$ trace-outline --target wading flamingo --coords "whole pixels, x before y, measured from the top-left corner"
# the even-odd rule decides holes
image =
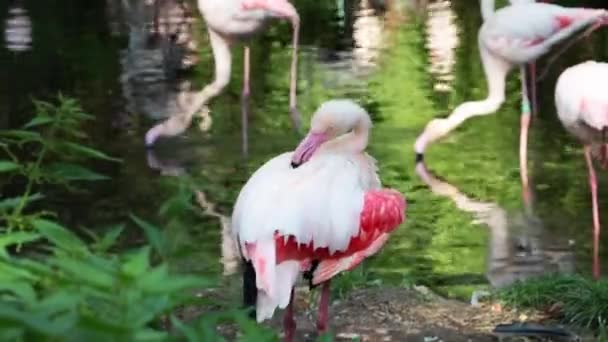
[[[520,145],[520,171],[525,201],[529,198],[527,168],[527,138],[531,112],[525,76],[525,64],[532,62],[549,51],[552,46],[564,40],[583,28],[594,24],[603,25],[608,23],[608,11],[601,9],[567,8],[551,4],[520,0],[494,12],[494,0],[481,0],[483,21],[478,37],[480,54],[488,87],[487,99],[462,103],[446,118],[439,118],[431,120],[417,139],[414,146],[417,162],[422,161],[426,146],[446,135],[471,117],[491,114],[497,111],[505,99],[505,80],[508,73],[513,67],[519,65],[521,69],[521,83],[522,91]]]
[[[193,104],[183,113],[172,116],[165,121],[154,126],[146,134],[145,143],[149,148],[160,136],[173,136],[183,133],[190,125],[193,117],[199,109],[213,98],[220,94],[229,82],[231,74],[232,58],[230,48],[233,43],[240,40],[249,40],[257,33],[265,28],[272,18],[278,18],[289,19],[293,24],[292,46],[293,44],[290,78],[290,111],[296,130],[300,125],[300,115],[297,109],[296,97],[297,67],[297,52],[300,20],[297,12],[293,5],[287,0],[198,0],[198,7],[206,22],[210,41],[213,52],[215,67],[215,80],[194,96]],[[244,46],[244,71],[242,97],[245,102],[248,98],[250,93],[250,46]],[[243,127],[247,122],[247,111],[243,111]]]
[[[343,271],[352,269],[364,259],[376,253],[386,242],[391,232],[404,221],[406,204],[404,197],[395,190],[381,188],[374,159],[364,152],[368,142],[371,120],[366,111],[350,100],[332,100],[321,104],[312,118],[310,132],[293,152],[284,153],[270,160],[256,171],[242,189],[237,199],[233,214],[233,233],[245,262],[243,283],[245,304],[254,307],[258,322],[272,317],[276,308],[287,308],[284,319],[285,341],[291,341],[295,331],[295,322],[293,318],[293,288],[299,273],[303,272],[312,287],[323,283],[317,325],[320,335],[327,329],[330,281],[332,277]]]
[[[596,278],[600,278],[599,249],[600,223],[597,194],[597,180],[592,158],[592,146],[600,146],[601,158],[604,165],[607,160],[608,155],[606,134],[608,130],[608,94],[606,90],[608,83],[608,64],[588,61],[568,68],[558,78],[555,93],[555,100],[558,116],[564,127],[572,134],[582,141],[584,145],[584,152],[589,174],[589,179],[592,200],[594,253],[593,260],[593,273]]]

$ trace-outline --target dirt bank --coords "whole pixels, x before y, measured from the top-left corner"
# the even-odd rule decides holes
[[[517,320],[542,321],[543,317],[530,312],[524,313],[507,310],[498,309],[496,305],[486,304],[479,307],[473,307],[463,302],[444,299],[429,292],[425,289],[387,288],[372,288],[353,291],[342,300],[337,300],[332,303],[330,310],[330,324],[335,341],[418,341],[431,342],[448,341],[452,342],[469,341],[496,341],[497,339],[491,332],[496,325],[502,323],[510,323]],[[300,290],[298,294],[297,309],[297,333],[296,341],[315,341],[317,336],[315,331],[316,303],[306,300],[311,296],[306,294],[307,290]],[[282,331],[281,320],[283,314],[277,314],[271,324],[278,331]]]

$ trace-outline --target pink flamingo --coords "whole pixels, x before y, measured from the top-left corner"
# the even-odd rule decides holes
[[[310,131],[294,152],[284,153],[270,160],[255,172],[240,192],[233,213],[233,233],[246,262],[244,277],[244,297],[246,305],[255,306],[258,322],[272,317],[275,309],[287,307],[284,319],[285,341],[291,341],[295,331],[295,322],[293,318],[293,288],[300,271],[310,282],[310,287],[323,283],[319,308],[317,327],[320,334],[326,332],[331,278],[343,271],[352,269],[364,259],[378,252],[394,229],[405,220],[406,201],[400,193],[391,189],[382,189],[374,160],[364,152],[368,142],[371,120],[366,111],[350,100],[331,100],[321,105],[312,118]]]
[[[434,119],[427,124],[424,131],[417,139],[414,146],[417,162],[422,161],[425,148],[430,143],[446,135],[471,117],[491,114],[497,111],[505,100],[505,80],[508,73],[514,66],[519,65],[521,70],[521,82],[522,92],[520,143],[520,172],[525,201],[529,196],[527,169],[527,138],[531,111],[526,82],[524,65],[534,61],[549,51],[552,46],[566,39],[582,28],[595,24],[594,28],[608,23],[608,11],[600,9],[568,8],[546,3],[536,3],[524,0],[515,1],[511,4],[494,12],[494,0],[482,0],[482,14],[484,22],[479,31],[479,49],[488,87],[488,95],[485,100],[466,102],[457,106],[449,117]]]
[[[597,196],[597,180],[592,160],[592,145],[600,145],[601,158],[604,165],[608,157],[608,149],[606,149],[606,133],[608,129],[608,96],[605,89],[608,84],[608,64],[588,61],[568,68],[562,73],[557,81],[555,93],[555,100],[558,116],[564,127],[572,134],[582,141],[584,145],[584,152],[589,174],[589,180],[592,199],[594,251],[593,264],[593,273],[596,279],[600,277],[599,254],[600,223]]]
[[[299,130],[300,122],[300,115],[297,110],[296,95],[297,69],[297,52],[300,20],[297,11],[289,1],[285,0],[198,0],[198,7],[206,22],[215,63],[215,80],[195,95],[193,103],[185,113],[173,116],[150,129],[146,134],[145,141],[147,147],[152,146],[157,139],[162,136],[174,136],[183,132],[189,127],[194,115],[200,108],[222,92],[230,81],[232,60],[230,48],[233,43],[240,40],[247,40],[266,27],[271,18],[283,18],[291,20],[293,27],[292,42],[293,46],[290,79],[290,110],[295,127]],[[244,71],[242,97],[246,101],[250,93],[250,46],[244,46]],[[243,126],[245,127],[247,119],[247,112],[243,111]]]

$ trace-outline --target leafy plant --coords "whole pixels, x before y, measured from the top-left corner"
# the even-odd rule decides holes
[[[35,101],[36,112],[34,117],[20,129],[6,130],[0,132],[0,148],[4,153],[0,160],[0,173],[6,175],[0,185],[4,186],[24,180],[24,191],[18,196],[5,198],[0,201],[0,220],[4,221],[4,228],[9,232],[16,228],[22,229],[31,227],[31,221],[49,213],[43,211],[28,215],[24,214],[28,205],[43,198],[43,194],[37,191],[37,186],[44,184],[51,185],[60,185],[74,190],[73,183],[77,181],[96,181],[108,178],[82,165],[87,159],[99,159],[113,161],[119,161],[84,144],[87,136],[82,127],[84,122],[93,119],[90,115],[84,114],[76,100],[59,96],[59,106],[47,102]]]
[[[0,147],[4,153],[0,163],[0,173],[7,175],[0,184],[3,194],[11,187],[19,196],[5,198],[0,201],[0,340],[21,341],[31,340],[42,341],[160,341],[171,340],[210,341],[223,340],[216,330],[219,323],[236,323],[235,328],[240,328],[244,340],[259,341],[273,340],[276,336],[271,331],[262,329],[249,319],[244,310],[237,309],[215,312],[204,312],[199,318],[187,323],[178,318],[176,310],[185,305],[199,305],[202,301],[193,292],[214,285],[207,277],[179,274],[171,271],[167,260],[170,252],[165,236],[158,227],[133,215],[130,219],[143,230],[148,242],[128,251],[115,247],[126,225],[120,223],[101,234],[86,229],[91,241],[85,241],[60,223],[54,213],[45,209],[45,190],[54,185],[74,191],[78,189],[79,181],[98,181],[108,178],[82,165],[90,159],[118,160],[85,145],[86,136],[80,126],[92,117],[83,113],[76,100],[59,97],[59,106],[44,102],[36,102],[36,116],[20,129],[0,131]],[[167,201],[159,211],[166,216],[172,216],[194,208],[188,198],[187,184],[178,188],[178,194]],[[16,253],[15,246],[23,248]],[[166,329],[169,323],[174,329]]]

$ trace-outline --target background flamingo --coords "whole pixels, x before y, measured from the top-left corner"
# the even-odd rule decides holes
[[[416,161],[422,161],[425,148],[428,144],[446,135],[470,117],[491,114],[498,110],[505,98],[505,80],[508,73],[514,66],[519,65],[521,69],[522,105],[520,140],[520,171],[524,193],[524,199],[528,199],[527,154],[527,137],[531,111],[525,76],[525,64],[535,60],[544,54],[554,45],[564,40],[582,28],[594,24],[600,25],[608,23],[608,11],[599,9],[567,8],[550,4],[521,0],[494,12],[494,0],[481,0],[484,22],[479,31],[479,49],[488,87],[488,96],[485,100],[461,103],[448,118],[432,119],[415,142]]]
[[[399,192],[389,189],[382,189],[374,160],[364,152],[367,145],[371,120],[365,110],[350,100],[332,100],[321,105],[313,116],[310,131],[294,152],[287,152],[270,160],[254,173],[239,194],[233,213],[233,233],[246,263],[244,277],[244,298],[247,305],[256,306],[257,322],[270,318],[277,307],[287,308],[284,319],[285,340],[292,340],[295,329],[293,314],[293,288],[300,272],[305,272],[311,287],[323,283],[317,326],[320,333],[326,331],[330,279],[342,271],[350,270],[367,257],[373,255],[384,245],[392,231],[404,220],[405,200]]]
[[[591,151],[593,145],[601,145],[601,157],[604,164],[608,159],[608,151],[606,147],[606,132],[608,128],[608,94],[606,90],[608,83],[608,64],[588,61],[566,69],[560,76],[557,82],[555,93],[555,100],[558,116],[564,127],[584,144],[584,152],[589,174],[589,180],[592,198],[594,251],[593,264],[593,273],[596,278],[600,278],[599,253],[600,219],[597,198],[597,179],[593,164]]]
[[[230,47],[236,41],[249,39],[255,34],[267,26],[269,20],[273,18],[286,18],[292,21],[293,29],[293,47],[290,80],[290,110],[295,127],[299,129],[300,123],[300,116],[297,110],[296,95],[297,67],[297,54],[299,30],[299,16],[293,5],[286,0],[198,0],[198,7],[206,22],[215,63],[215,78],[213,82],[204,87],[202,91],[195,95],[192,105],[182,114],[173,116],[150,129],[146,134],[145,140],[146,146],[152,146],[159,136],[174,136],[180,134],[188,128],[194,115],[203,106],[220,93],[230,81],[232,61]],[[250,92],[250,50],[248,45],[244,47],[244,66],[243,89],[242,95],[244,100],[248,99]],[[245,127],[247,120],[247,112],[243,111],[243,126]]]

